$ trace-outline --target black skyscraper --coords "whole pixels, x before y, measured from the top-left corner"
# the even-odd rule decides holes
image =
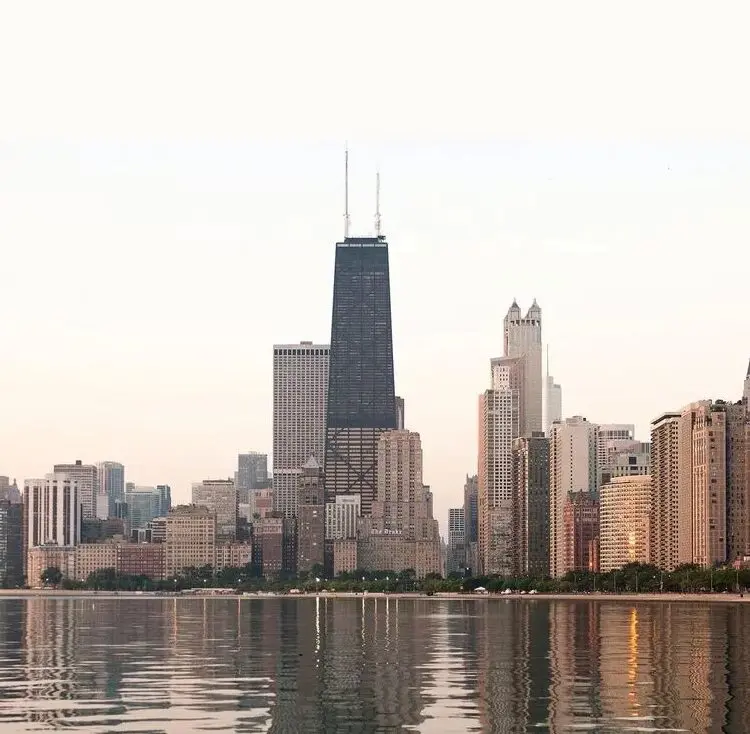
[[[389,275],[388,244],[383,236],[373,237],[347,237],[336,245],[325,451],[325,489],[327,502],[334,502],[337,494],[359,494],[361,498],[361,514],[370,515],[377,479],[377,445],[380,433],[397,427],[394,375]]]

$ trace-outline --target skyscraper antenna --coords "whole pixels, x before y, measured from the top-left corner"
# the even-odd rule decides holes
[[[348,142],[345,149],[345,216],[344,214],[345,222],[345,238],[349,238],[350,224],[349,205],[348,194],[349,172],[348,159],[349,161]]]
[[[549,344],[547,344],[546,347],[546,374],[549,379]]]
[[[376,237],[380,237],[381,233],[381,225],[380,202],[380,175],[379,170],[376,174],[376,201],[375,224],[375,231]]]

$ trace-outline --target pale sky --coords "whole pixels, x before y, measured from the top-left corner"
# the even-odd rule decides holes
[[[350,146],[352,232],[368,234],[373,228],[375,170],[381,170],[383,229],[390,242],[396,389],[406,400],[407,427],[423,434],[425,480],[434,490],[436,515],[444,524],[448,507],[461,504],[464,476],[476,471],[477,395],[489,385],[489,359],[502,353],[502,319],[514,296],[524,310],[537,297],[566,416],[579,414],[598,422],[634,422],[642,439],[655,416],[700,398],[738,399],[750,352],[750,104],[747,100],[749,11],[743,3],[402,2],[132,2],[0,2],[0,416],[0,473],[22,478],[44,475],[56,462],[122,460],[129,482],[171,484],[175,501],[188,501],[191,481],[232,474],[238,450],[271,451],[271,347],[276,342],[329,341],[334,244],[343,234],[343,147]]]

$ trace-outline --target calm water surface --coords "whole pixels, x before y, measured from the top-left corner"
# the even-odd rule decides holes
[[[0,598],[0,732],[65,730],[88,732],[400,732],[642,732],[659,731],[750,733],[750,640],[743,641],[743,630],[750,630],[749,605],[520,600],[206,599]]]

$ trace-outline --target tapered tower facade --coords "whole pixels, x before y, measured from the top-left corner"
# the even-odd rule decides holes
[[[515,299],[504,318],[504,353],[506,357],[520,358],[524,360],[524,375],[520,393],[521,400],[520,427],[520,435],[530,435],[534,432],[544,430],[543,420],[542,333],[542,312],[535,299],[524,317]]]
[[[397,414],[394,378],[388,244],[383,235],[372,237],[346,237],[336,246],[326,419],[325,454],[325,489],[326,503],[335,503],[338,495],[359,495],[361,515],[370,515],[377,487],[377,451],[379,439],[383,431],[397,429]]]

